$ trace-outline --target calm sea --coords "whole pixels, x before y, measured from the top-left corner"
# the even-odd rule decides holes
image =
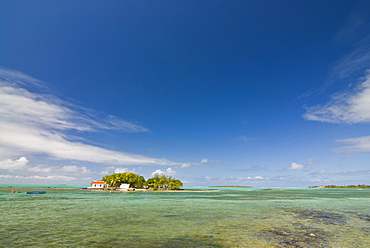
[[[248,188],[235,190],[229,189],[202,191],[159,192],[135,192],[113,193],[80,189],[75,189],[54,185],[40,188],[30,188],[26,185],[9,188],[9,184],[0,186],[0,247],[212,247],[370,247],[370,189],[292,189],[278,191]],[[47,194],[24,194],[28,190],[46,190]]]

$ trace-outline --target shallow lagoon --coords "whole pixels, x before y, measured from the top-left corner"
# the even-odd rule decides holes
[[[2,187],[0,191],[0,202],[1,220],[0,224],[1,238],[0,247],[172,247],[370,247],[370,189],[302,189],[278,191],[255,189],[161,192],[128,192],[112,194],[108,192],[73,189],[48,188],[46,194],[38,195],[25,195],[26,188],[10,188]],[[12,189],[21,193],[10,193]]]

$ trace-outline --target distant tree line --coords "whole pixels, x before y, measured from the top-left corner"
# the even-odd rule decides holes
[[[358,185],[350,185],[342,186],[334,185],[318,186],[311,186],[308,188],[370,188],[370,185],[360,184]]]
[[[179,179],[175,179],[170,176],[155,174],[153,178],[146,180],[141,176],[131,172],[127,172],[123,173],[116,173],[109,175],[104,176],[101,181],[105,181],[110,187],[118,187],[124,183],[130,184],[130,188],[149,188],[155,190],[162,189],[166,189],[175,190],[180,188],[183,184]]]

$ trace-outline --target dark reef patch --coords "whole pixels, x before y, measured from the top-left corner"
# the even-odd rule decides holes
[[[315,210],[292,210],[290,211],[296,214],[297,214],[298,218],[303,219],[307,219],[311,220],[315,222],[319,222],[323,223],[327,225],[341,225],[346,224],[347,220],[345,216],[337,213],[328,212]]]
[[[366,221],[370,221],[370,215],[368,214],[359,214],[358,217],[359,218]]]
[[[276,247],[304,248],[311,248],[315,247],[322,248],[326,248],[330,247],[328,244],[328,237],[327,239],[328,234],[322,230],[315,228],[311,228],[298,224],[294,226],[301,226],[298,228],[284,227],[262,230],[261,235],[264,239],[271,243]]]
[[[163,217],[168,217],[166,218],[171,217],[180,217],[180,215],[172,214],[166,214],[168,215],[164,215]]]

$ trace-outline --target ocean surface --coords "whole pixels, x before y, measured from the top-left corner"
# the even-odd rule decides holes
[[[228,188],[198,191],[155,192],[154,191],[113,193],[80,189],[84,186],[40,186],[32,188],[26,185],[0,185],[0,239],[0,247],[153,247],[336,247],[370,247],[370,189],[295,189],[273,190],[246,188]],[[24,194],[29,190],[46,190],[47,194]]]

